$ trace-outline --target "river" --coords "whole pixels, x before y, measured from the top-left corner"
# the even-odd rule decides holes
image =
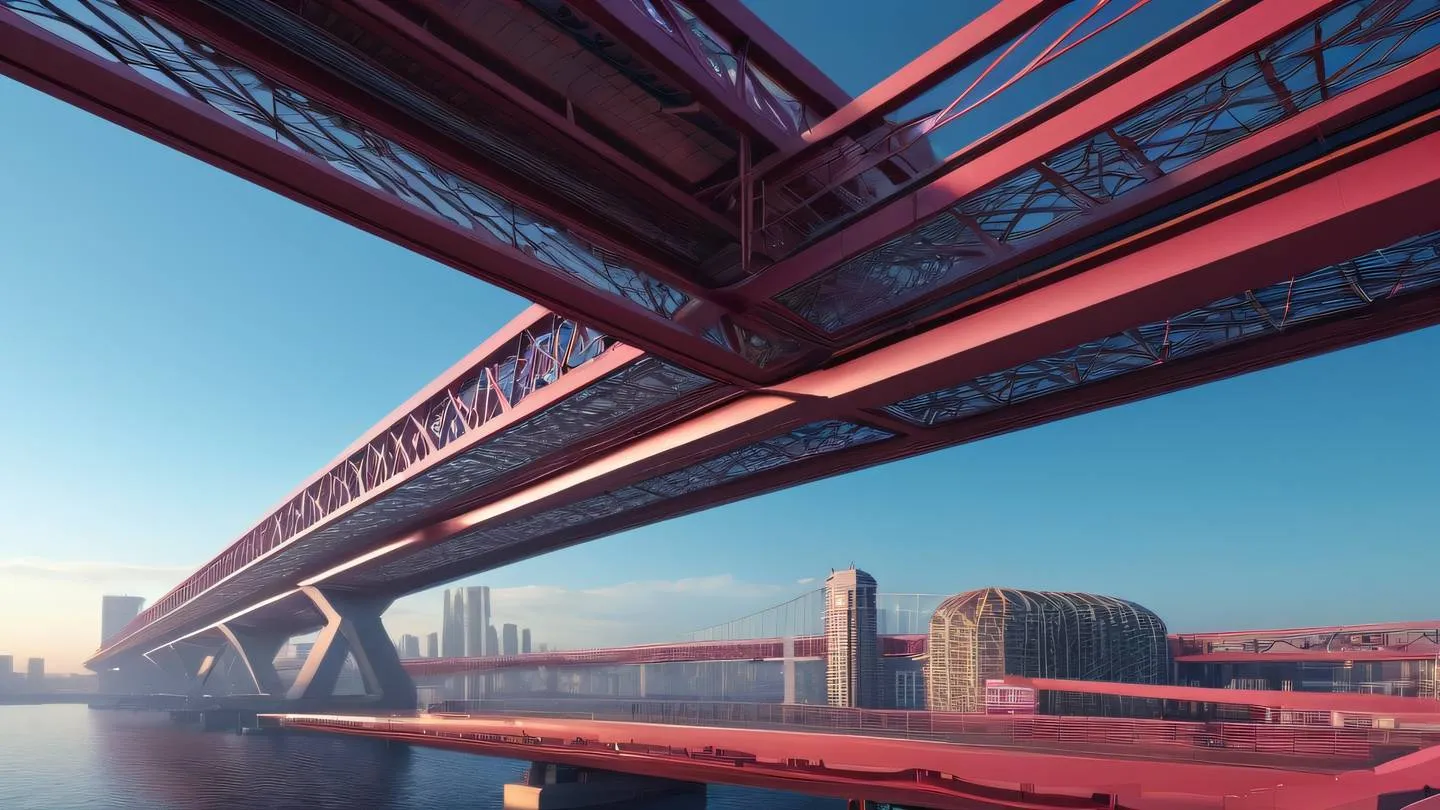
[[[503,783],[519,780],[524,763],[360,739],[306,734],[237,735],[173,725],[166,714],[90,710],[82,705],[0,706],[0,808],[11,810],[289,810],[293,808],[359,808],[377,810],[500,810]],[[844,801],[712,785],[705,806],[711,810],[841,810]],[[693,798],[646,802],[646,810],[696,807]]]

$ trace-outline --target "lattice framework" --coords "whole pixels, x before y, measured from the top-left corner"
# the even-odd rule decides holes
[[[1440,44],[1440,10],[1429,0],[1354,0],[1282,36],[1219,71],[1150,104],[1135,113],[1044,158],[1041,162],[962,198],[955,206],[881,245],[836,266],[776,296],[776,301],[822,330],[833,334],[877,318],[936,289],[965,282],[1019,248],[1041,241],[1056,230],[1251,135],[1406,64]]]
[[[1165,624],[1156,614],[1130,601],[1088,594],[990,588],[956,595],[944,603],[932,617],[926,687],[932,711],[984,712],[986,681],[1013,676],[1147,684],[1168,683],[1170,662]],[[1100,713],[1095,696],[1048,694],[1046,713]]]

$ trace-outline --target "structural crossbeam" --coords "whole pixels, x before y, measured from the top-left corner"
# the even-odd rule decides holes
[[[1436,88],[1435,44],[1440,41],[1440,13],[1424,2],[1310,0],[1285,3],[1222,4],[1061,96],[953,154],[932,171],[851,221],[823,223],[827,231],[743,285],[747,301],[769,300],[841,344],[900,325],[914,329],[912,312],[925,305],[925,318],[939,317],[965,301],[956,290],[983,289],[985,282],[1011,270],[1032,273],[1051,264],[1041,258],[1333,134],[1336,129]],[[782,210],[766,212],[755,241],[771,245],[791,241],[795,220]]]

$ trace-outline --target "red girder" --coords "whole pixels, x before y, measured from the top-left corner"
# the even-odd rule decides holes
[[[393,588],[401,593],[599,536],[810,480],[1206,382],[1440,321],[1439,294],[1433,289],[1383,304],[1373,317],[1324,319],[1194,356],[1151,361],[1143,369],[955,420],[911,423],[896,417],[896,404],[947,381],[973,380],[1151,320],[1159,322],[1200,302],[1275,283],[1305,268],[1322,267],[1413,234],[1440,230],[1440,166],[1427,158],[1440,148],[1440,134],[1403,142],[1398,132],[1366,142],[1234,199],[1165,226],[1126,245],[1112,246],[1071,267],[1072,276],[835,367],[730,403],[468,514],[428,538],[395,547],[393,563],[370,562],[364,571],[336,572],[336,581],[348,587]],[[833,444],[834,450],[714,480],[705,464],[726,467],[765,448],[756,436],[775,436],[827,418],[874,424],[883,412],[899,434],[885,439]],[[427,552],[427,546],[462,535],[462,546]],[[418,564],[444,553],[461,557],[452,563]],[[1413,124],[1419,132],[1437,123],[1432,117]]]
[[[965,418],[922,416],[909,401],[943,383],[968,383],[1108,335],[1126,334],[1138,323],[1165,325],[1199,302],[1222,302],[1245,289],[1264,293],[1369,250],[1440,229],[1440,164],[1429,158],[1440,151],[1436,114],[1426,115],[1201,210],[1056,268],[1054,282],[860,358],[682,420],[612,452],[600,453],[463,514],[397,538],[383,552],[331,569],[321,577],[331,585],[403,592],[634,526],[806,481],[1286,361],[1431,323],[1440,317],[1435,286],[1393,297],[1403,284],[1377,292],[1361,307],[1306,320],[1304,311],[1249,340],[1217,337],[1212,351],[1184,354],[1183,319],[1173,324],[1175,347],[1118,376],[1069,384],[1046,396],[1001,400]],[[184,632],[203,617],[192,616],[164,632]]]
[[[288,112],[276,113],[250,95],[256,75],[237,68],[232,76],[197,60],[223,59],[221,55],[193,50],[159,59],[173,74],[168,81],[193,80],[184,96],[140,72],[102,58],[44,29],[0,2],[0,72],[58,98],[353,225],[565,313],[583,314],[584,320],[624,340],[722,380],[749,381],[775,375],[805,351],[753,327],[736,327],[743,342],[722,345],[704,333],[727,324],[685,322],[675,317],[692,296],[656,278],[645,266],[583,235],[427,162],[419,152],[398,158],[404,147],[307,97],[285,98]],[[126,58],[150,59],[146,50],[130,46]],[[279,84],[260,95],[278,100]],[[162,38],[173,51],[180,38]],[[183,77],[171,63],[189,65]]]
[[[554,762],[709,783],[747,785],[939,808],[1016,808],[1107,807],[1140,810],[1189,810],[1225,796],[1225,807],[1240,810],[1341,810],[1361,799],[1422,787],[1438,778],[1440,762],[1426,750],[1372,769],[1354,761],[1345,730],[1270,727],[1263,744],[1251,733],[1252,748],[1232,750],[1207,748],[1198,724],[1092,718],[950,716],[772,705],[773,718],[762,729],[727,726],[718,718],[703,721],[716,726],[510,716],[392,718],[303,715],[266,716],[261,722],[328,732],[371,736],[526,760]],[[1209,724],[1210,733],[1244,745],[1246,724]],[[1314,748],[1310,757],[1268,754],[1287,733],[1295,747]],[[848,714],[853,724],[807,728],[804,718]],[[1320,736],[1330,733],[1338,767],[1324,768]],[[941,744],[933,731],[920,731],[943,718],[946,728],[938,738],[963,744]]]
[[[797,148],[780,152],[758,165],[755,170],[763,176],[784,172],[805,157],[824,147],[835,137],[849,133],[855,126],[867,123],[876,124],[964,68],[974,63],[1033,26],[1072,0],[999,0],[986,11],[887,79],[839,108],[804,134],[804,143]]]
[[[1163,102],[1181,104],[1184,90],[1203,94],[1217,69],[1234,64],[1324,11],[1351,7],[1336,0],[1312,0],[1294,3],[1222,4],[1077,87],[959,151],[896,197],[746,281],[737,292],[753,304],[771,299],[843,343],[916,322],[905,314],[961,287],[979,285],[989,279],[1301,147],[1373,113],[1437,87],[1435,52],[1407,65],[1400,56],[1370,83],[1333,95],[1325,91],[1323,74],[1317,103],[1299,111],[1271,86],[1268,91],[1282,110],[1258,122],[1259,134],[1217,140],[1218,148],[1196,138],[1195,154],[1161,166],[1112,129]],[[869,273],[899,272],[913,264],[912,275],[933,274],[933,280],[903,288],[860,288]],[[937,229],[945,211],[958,221],[934,248],[906,247],[908,239],[928,244],[941,237],[923,230]],[[1213,92],[1220,104],[1257,105],[1249,96],[1235,101]],[[994,223],[982,225],[965,212],[968,204]],[[1348,88],[1341,64],[1330,66],[1344,91]],[[1135,175],[1129,182],[1103,175],[1122,169]],[[1095,138],[1117,154],[1096,156]],[[1336,38],[1369,36],[1342,27]],[[1178,108],[1193,116],[1206,109],[1195,104]],[[942,317],[947,309],[928,308],[925,319]],[[754,237],[758,243],[789,239],[778,235]],[[1408,30],[1401,24],[1388,33],[1403,38]],[[886,240],[903,235],[890,252]]]
[[[532,307],[385,418],[214,559],[136,617],[106,648],[140,645],[158,621],[262,561],[293,553],[297,542],[315,543],[317,537],[388,498],[391,507],[359,520],[355,528],[327,544],[338,546],[323,553],[306,552],[307,563],[291,575],[315,573],[366,548],[355,542],[367,534],[370,546],[382,544],[397,528],[448,517],[486,493],[522,486],[525,480],[564,466],[574,453],[582,455],[604,444],[614,445],[648,429],[691,408],[724,391],[682,371],[682,384],[648,400],[613,383],[654,360],[587,327],[554,315],[537,306]],[[531,446],[513,432],[520,426],[574,399],[583,399],[598,392],[603,415],[576,405],[576,426]],[[511,437],[505,447],[486,462],[458,462],[507,433]],[[244,593],[247,604],[274,592],[274,584],[264,594]],[[421,489],[404,496],[401,489],[418,481]]]
[[[1120,683],[1007,676],[1003,679],[1007,685],[1030,688],[1040,691],[1117,696],[1169,701],[1259,707],[1288,710],[1340,712],[1394,717],[1427,718],[1431,724],[1440,718],[1440,702],[1430,698],[1402,697],[1379,694],[1357,694],[1299,691],[1257,690]]]
[[[413,675],[426,676],[535,667],[578,667],[782,659],[784,655],[784,638],[725,641],[683,642],[563,651],[554,651],[483,657],[409,659],[402,661],[404,668]],[[881,653],[886,656],[911,657],[925,653],[926,636],[881,636]],[[800,636],[793,639],[793,656],[805,659],[824,658],[827,654],[827,644],[824,636]]]

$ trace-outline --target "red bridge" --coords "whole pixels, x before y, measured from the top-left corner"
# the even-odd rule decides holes
[[[1344,726],[1036,716],[998,716],[868,710],[770,704],[554,701],[530,707],[493,706],[471,715],[444,714],[410,718],[278,714],[264,719],[269,724],[318,731],[362,735],[513,758],[712,783],[746,785],[936,808],[1131,808],[1135,810],[1197,810],[1201,808],[1264,808],[1268,810],[1344,810],[1375,807],[1378,796],[1397,809],[1424,798],[1415,788],[1440,778],[1440,730],[1387,730],[1376,720],[1381,713],[1421,709],[1433,725],[1440,715],[1434,700],[1300,693],[1246,692],[1017,679],[1013,682],[1045,690],[1247,705],[1284,705],[1293,698],[1350,712]]]
[[[244,658],[261,692],[278,689],[270,659],[287,636],[319,628],[322,633],[290,697],[327,696],[348,653],[381,700],[403,706],[415,696],[379,621],[394,597],[607,534],[820,478],[1230,376],[1429,325],[1440,319],[1440,10],[1432,0],[1227,0],[1217,3],[1002,0],[878,86],[851,100],[736,0],[190,0],[0,0],[0,72],[306,204],[539,303],[377,425],[89,659],[100,670],[147,657],[201,680],[223,646]],[[1049,97],[1025,97],[1025,113],[979,137],[963,137],[974,110],[1020,94],[1078,60],[1108,66]],[[918,119],[888,118],[960,77],[976,77]]]

